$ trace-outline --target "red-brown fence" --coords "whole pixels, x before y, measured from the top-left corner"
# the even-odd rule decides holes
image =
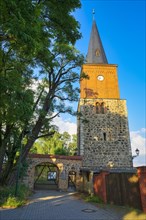
[[[106,176],[106,186],[107,202],[111,204],[133,207],[138,209],[142,209],[141,203],[141,199],[139,186],[138,177],[136,174],[124,173],[112,173]]]
[[[111,204],[127,206],[143,210],[146,214],[146,167],[139,167],[137,168],[137,172],[136,174],[132,173],[123,173],[125,172],[117,173],[103,171],[98,174],[94,174],[94,191],[95,195],[98,195],[104,202],[105,203],[111,203]]]
[[[139,181],[139,185],[141,197],[142,208],[145,213],[146,213],[146,166],[140,166],[142,167],[138,167],[137,170],[138,177]]]

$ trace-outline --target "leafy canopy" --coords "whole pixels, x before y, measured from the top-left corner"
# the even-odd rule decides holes
[[[53,135],[57,127],[52,124],[52,119],[61,113],[67,112],[74,115],[74,110],[70,107],[69,102],[77,101],[79,89],[74,84],[80,80],[78,69],[84,61],[83,57],[75,47],[75,43],[81,36],[79,29],[79,24],[75,19],[73,15],[74,10],[82,5],[79,0],[25,0],[1,0],[0,15],[0,75],[1,79],[0,84],[0,171],[0,182],[2,183],[15,180],[13,173],[19,160],[22,164],[23,163],[35,141],[38,139],[48,136]]]

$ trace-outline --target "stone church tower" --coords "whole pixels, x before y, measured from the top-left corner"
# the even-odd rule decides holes
[[[117,65],[108,63],[95,21],[93,21],[92,28],[88,50],[87,58],[87,62],[82,66],[81,73],[84,73],[88,75],[88,79],[82,79],[80,85],[81,92],[80,93],[80,98],[78,108],[78,143],[79,155],[83,156],[83,168],[96,169],[109,167],[118,168],[131,168],[133,167],[129,133],[127,113],[126,100],[120,99],[117,71]]]

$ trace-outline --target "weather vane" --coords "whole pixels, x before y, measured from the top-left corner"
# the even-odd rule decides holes
[[[94,20],[95,10],[96,9],[92,9],[93,20]]]

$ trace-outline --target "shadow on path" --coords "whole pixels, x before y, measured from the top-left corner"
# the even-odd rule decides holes
[[[1,209],[0,212],[0,220],[137,220],[138,219],[144,220],[144,218],[136,218],[138,217],[135,213],[135,219],[133,218],[131,219],[130,212],[129,214],[130,218],[128,218],[128,214],[121,210],[115,210],[115,209],[104,206],[93,205],[89,203],[87,203],[75,196],[76,192],[67,192],[53,191],[49,190],[51,191],[35,191],[35,193],[29,199],[29,200],[28,204],[22,207],[14,209]]]

